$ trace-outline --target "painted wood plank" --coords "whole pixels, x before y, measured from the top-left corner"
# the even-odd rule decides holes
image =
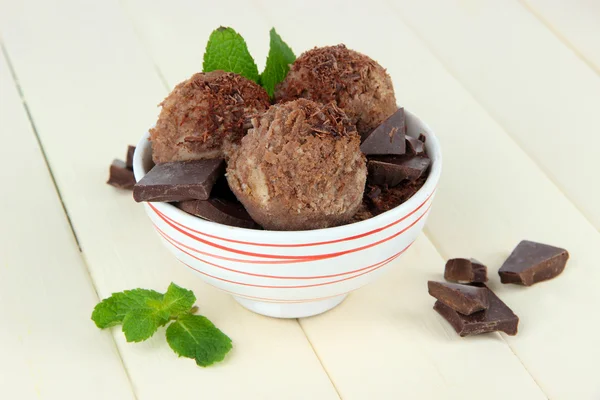
[[[133,392],[110,332],[100,332],[90,319],[91,310],[98,299],[55,189],[5,58],[0,53],[0,141],[0,177],[3,187],[0,199],[0,345],[0,399],[54,399],[75,398],[98,399],[133,399]]]
[[[394,80],[399,103],[409,108],[431,125],[441,138],[445,161],[443,176],[427,229],[429,236],[445,258],[456,256],[476,256],[489,263],[493,289],[510,304],[521,318],[521,332],[517,337],[503,336],[548,397],[559,399],[594,399],[600,397],[600,385],[595,377],[595,362],[600,356],[600,348],[593,345],[600,321],[596,318],[590,318],[600,300],[600,294],[593,287],[600,277],[595,251],[600,245],[600,234],[491,116],[437,60],[413,32],[386,7],[357,2],[346,8],[342,2],[318,3],[319,13],[310,20],[318,29],[304,29],[301,16],[310,14],[317,6],[316,2],[283,6],[274,1],[264,0],[262,5],[281,26],[280,32],[296,50],[310,47],[314,44],[331,44],[346,42],[348,46],[367,53],[387,67]],[[501,285],[495,272],[503,259],[518,241],[525,238],[565,246],[573,254],[567,271],[556,280],[530,288]],[[330,337],[321,348],[315,340],[314,345],[337,385],[334,371],[330,370],[330,359],[323,354],[334,339]],[[381,294],[393,302],[397,294],[391,290]],[[578,321],[576,330],[563,321]],[[515,396],[527,397],[514,385]],[[345,24],[327,24],[334,17]],[[568,168],[568,159],[557,166]],[[408,290],[403,285],[395,290]],[[546,90],[541,97],[550,95]]]
[[[170,87],[202,70],[203,55],[207,41],[211,32],[220,26],[230,26],[243,36],[260,72],[264,67],[269,48],[269,31],[272,26],[267,16],[256,3],[243,1],[229,2],[229,6],[216,7],[209,1],[174,0],[170,5],[163,2],[146,2],[142,0],[124,0],[124,6],[138,31],[140,39]],[[198,23],[198,15],[204,15],[202,23]],[[206,12],[210,9],[209,18]]]
[[[600,74],[600,2],[593,0],[572,0],[567,2],[559,0],[520,0],[529,10],[547,25],[549,29],[569,46],[595,70]]]
[[[82,246],[100,295],[104,297],[115,291],[136,287],[164,290],[172,280],[195,291],[201,311],[234,340],[234,349],[224,362],[211,368],[201,369],[190,360],[177,358],[165,342],[163,329],[152,340],[139,344],[127,344],[119,331],[115,328],[114,335],[139,399],[252,398],[268,399],[297,398],[336,399],[337,394],[297,322],[293,320],[275,320],[253,314],[243,309],[228,296],[204,284],[179,264],[161,245],[141,207],[132,201],[130,192],[120,192],[104,184],[109,163],[114,156],[122,156],[127,143],[134,143],[156,118],[158,104],[166,93],[150,61],[135,38],[132,26],[123,13],[117,1],[91,2],[65,0],[58,2],[3,2],[0,15],[4,41],[14,63],[44,146]]]
[[[600,158],[597,150],[600,146],[600,121],[597,117],[597,109],[600,102],[600,77],[516,0],[479,2],[454,0],[445,2],[430,0],[415,2],[395,0],[395,9],[450,71],[493,116],[598,229],[600,228],[600,185],[591,184],[594,172],[600,170]],[[570,150],[565,139],[576,135],[576,150]]]

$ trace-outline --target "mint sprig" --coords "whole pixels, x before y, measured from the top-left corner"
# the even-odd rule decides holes
[[[231,339],[211,323],[207,318],[193,313],[198,309],[194,305],[196,298],[193,292],[171,283],[164,295],[156,291],[143,289],[136,289],[115,293],[97,304],[92,314],[92,319],[98,327],[102,329],[121,324],[123,331],[128,342],[139,342],[150,338],[161,327],[171,322],[166,331],[166,338],[169,345],[178,355],[194,359],[199,366],[205,367],[222,360],[232,347]]]
[[[260,81],[262,86],[266,89],[270,97],[273,97],[276,85],[284,80],[290,68],[290,64],[294,62],[296,58],[292,50],[281,38],[273,27],[270,32],[270,48],[264,71],[262,72]]]
[[[236,73],[262,85],[272,98],[277,84],[284,80],[289,70],[289,65],[295,61],[295,56],[292,50],[281,38],[273,28],[270,32],[270,48],[264,71],[259,76],[257,67],[248,50],[245,40],[233,28],[221,27],[211,33],[204,56],[203,67],[204,72],[219,70]]]
[[[220,27],[211,33],[209,40],[207,44],[203,62],[203,71],[208,72],[216,70],[222,70],[239,74],[253,81],[258,83],[259,79],[258,69],[253,59],[248,50],[245,40],[232,28]]]

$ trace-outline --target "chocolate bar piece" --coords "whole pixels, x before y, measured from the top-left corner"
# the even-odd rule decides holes
[[[442,282],[428,281],[428,291],[431,296],[437,299],[445,305],[462,314],[467,315],[489,308],[488,292],[488,288],[467,285],[455,284]]]
[[[424,156],[402,155],[404,156],[382,156],[370,158],[367,163],[368,171],[368,180],[370,184],[384,185],[391,187],[396,186],[403,181],[407,180],[411,182],[415,181],[425,174],[430,165],[431,161],[428,157]]]
[[[425,148],[424,144],[425,143],[420,140],[406,135],[407,153],[415,155],[420,155],[424,153],[425,152]]]
[[[406,129],[404,109],[400,108],[376,128],[365,136],[360,147],[361,151],[366,155],[400,155],[405,154],[406,148],[405,137]]]
[[[569,255],[567,250],[539,243],[524,240],[519,243],[508,258],[501,267],[498,272],[502,283],[514,283],[529,286],[539,282],[551,279],[559,275],[565,268]]]
[[[479,311],[469,315],[464,315],[460,313],[438,300],[433,307],[443,318],[447,320],[461,337],[497,331],[502,331],[509,335],[517,335],[519,318],[513,313],[511,309],[490,290],[484,285],[481,287],[486,290],[489,302],[489,307],[485,310]]]
[[[130,169],[133,169],[133,158],[136,147],[129,144],[126,157],[126,167]]]
[[[126,163],[120,160],[115,159],[112,163],[109,170],[109,178],[107,182],[108,184],[118,188],[125,189],[132,189],[136,183],[133,171],[126,167]]]
[[[144,201],[151,202],[169,202],[189,200],[207,200],[217,179],[224,174],[224,161],[219,159],[177,162],[169,162],[156,165],[135,185],[133,194],[135,201],[140,202]]]
[[[474,259],[455,258],[448,260],[445,267],[444,278],[449,281],[460,283],[475,283],[477,282],[482,283],[487,281],[487,267],[480,262]]]
[[[258,227],[241,204],[218,198],[212,198],[208,200],[195,200],[183,201],[176,204],[179,208],[188,213],[207,220],[221,224],[251,229]]]

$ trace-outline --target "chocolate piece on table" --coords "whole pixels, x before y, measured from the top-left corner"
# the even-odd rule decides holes
[[[126,157],[126,167],[130,169],[133,169],[133,158],[136,147],[129,144]]]
[[[469,315],[475,312],[487,309],[489,307],[488,292],[488,288],[467,285],[455,284],[442,282],[428,281],[428,291],[431,296],[437,299],[445,305],[464,315]]]
[[[406,148],[405,137],[406,129],[404,109],[400,108],[371,132],[364,136],[360,148],[365,155],[400,155],[405,154]]]
[[[224,174],[224,161],[220,159],[211,159],[209,160],[201,160],[178,162],[169,162],[156,165],[134,186],[134,199],[138,202],[146,201],[153,202],[170,202],[188,200],[207,200],[217,179]]]
[[[487,267],[480,262],[474,259],[455,258],[448,260],[445,267],[444,278],[449,281],[460,283],[482,283],[487,281]]]
[[[118,188],[125,189],[132,189],[136,183],[133,171],[126,167],[126,163],[120,160],[114,159],[110,167],[109,174],[109,178],[107,184],[111,185]]]
[[[244,208],[241,203],[230,201],[218,198],[212,198],[208,200],[190,200],[177,203],[176,206],[188,213],[216,223],[245,228],[257,228],[257,224],[252,219]]]
[[[497,331],[502,331],[509,335],[516,335],[518,328],[519,319],[507,305],[483,284],[482,288],[486,289],[489,302],[489,307],[485,310],[476,312],[470,315],[464,315],[454,310],[438,300],[433,307],[443,318],[447,320],[461,337]]]
[[[530,286],[536,283],[554,278],[564,270],[569,256],[567,250],[539,243],[524,240],[520,242],[498,271],[502,283],[515,283]]]
[[[367,163],[368,171],[368,182],[372,184],[385,185],[389,187],[394,187],[404,180],[415,181],[425,174],[431,163],[431,160],[425,156],[401,155],[403,156],[382,156],[370,158]]]
[[[406,136],[407,151],[409,154],[420,155],[424,153],[425,151],[425,147],[424,142],[418,139],[408,136]]]

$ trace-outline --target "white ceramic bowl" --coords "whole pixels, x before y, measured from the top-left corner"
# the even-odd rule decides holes
[[[421,133],[426,136],[426,148],[432,160],[432,166],[426,183],[411,199],[396,208],[368,220],[339,227],[307,231],[272,231],[252,230],[222,225],[192,216],[167,203],[144,203],[145,209],[164,244],[184,266],[193,270],[206,282],[231,294],[241,305],[254,312],[272,317],[289,318],[312,316],[326,311],[340,304],[348,294],[372,281],[396,264],[390,263],[408,249],[422,230],[429,213],[441,172],[442,157],[439,142],[427,125],[411,113],[406,112],[408,134],[416,138]],[[148,134],[144,134],[137,146],[134,157],[134,172],[137,182],[147,173],[151,165],[151,147]]]

